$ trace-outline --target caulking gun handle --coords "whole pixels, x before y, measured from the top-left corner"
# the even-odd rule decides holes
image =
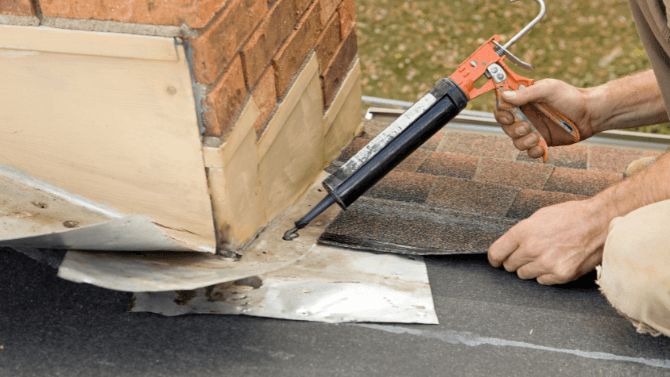
[[[532,133],[537,133],[539,140],[539,144],[543,149],[543,163],[546,163],[548,156],[548,147],[546,141],[533,124],[525,115],[521,110],[519,106],[513,105],[506,102],[502,99],[500,91],[496,87],[495,91],[496,97],[496,105],[499,110],[510,112],[514,117],[516,121],[526,122],[530,125]]]
[[[580,136],[579,131],[575,124],[569,119],[559,112],[548,105],[543,103],[530,103],[545,116],[551,120],[565,131],[572,135],[575,143],[580,142]]]

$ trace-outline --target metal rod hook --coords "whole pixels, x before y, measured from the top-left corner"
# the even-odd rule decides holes
[[[540,6],[540,11],[537,17],[532,21],[503,46],[505,50],[509,49],[516,41],[524,35],[540,21],[544,16],[546,12],[546,8],[543,0],[535,0]],[[515,2],[519,0],[509,0],[512,2]]]

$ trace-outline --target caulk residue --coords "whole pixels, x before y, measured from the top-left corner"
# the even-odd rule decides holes
[[[354,325],[397,334],[408,334],[426,338],[437,339],[444,342],[452,344],[463,344],[467,346],[473,347],[485,345],[490,345],[500,347],[515,347],[567,354],[590,359],[631,362],[650,366],[670,369],[670,360],[648,359],[637,357],[621,356],[603,352],[593,352],[559,348],[537,345],[525,342],[513,341],[497,338],[483,337],[467,332],[461,332],[448,330],[442,331],[438,331],[432,330],[428,331],[394,326],[367,324],[356,324]]]

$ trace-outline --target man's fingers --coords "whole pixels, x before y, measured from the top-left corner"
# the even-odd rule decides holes
[[[510,138],[514,140],[529,134],[530,132],[530,126],[525,122],[516,122],[510,125],[502,125],[503,130]]]
[[[517,239],[515,235],[514,228],[513,228],[497,240],[489,247],[488,254],[488,259],[491,265],[495,267],[500,267],[502,264],[519,246]]]
[[[521,268],[532,262],[533,262],[534,258],[527,256],[523,250],[517,249],[514,253],[507,258],[503,263],[505,270],[509,272],[513,272],[517,271]]]
[[[525,280],[533,279],[546,273],[546,271],[537,263],[530,262],[522,266],[516,270],[518,277]]]
[[[529,134],[523,137],[519,137],[513,140],[514,145],[518,150],[525,151],[530,149],[538,145],[539,141],[539,137],[535,134]]]
[[[546,285],[550,285],[565,284],[575,279],[566,279],[563,277],[553,274],[546,274],[540,276],[536,279],[539,284]]]
[[[537,278],[537,282],[543,285],[547,285],[564,284],[574,280],[581,276],[582,274],[578,269],[578,267],[567,261],[563,262],[564,263],[559,262],[558,264],[552,266],[550,272],[546,274],[542,275]]]
[[[543,157],[544,153],[544,150],[542,146],[537,145],[533,147],[529,149],[528,149],[527,153],[529,157],[534,159],[538,158]]]
[[[493,113],[496,120],[503,125],[511,125],[514,121],[514,117],[507,111],[506,111],[495,109]]]

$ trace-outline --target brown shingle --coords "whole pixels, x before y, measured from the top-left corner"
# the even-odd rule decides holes
[[[366,196],[396,201],[400,201],[418,203],[424,203],[428,196],[435,180],[434,176],[426,174],[413,173],[392,171],[365,193]]]
[[[358,137],[353,139],[351,143],[347,146],[337,158],[336,161],[346,162],[352,157],[366,145],[372,140],[368,138]]]
[[[392,171],[415,172],[421,166],[429,155],[429,152],[421,149],[417,149],[404,160],[397,166]]]
[[[659,157],[665,153],[667,152],[655,151],[646,151],[644,154],[645,157]]]
[[[556,167],[552,173],[544,188],[545,191],[554,191],[587,196],[593,196],[607,187],[622,180],[622,175],[618,173],[603,172],[595,171],[586,171],[578,169],[572,169]]]
[[[440,131],[439,131],[428,140],[419,148],[421,148],[426,150],[435,151],[441,142],[445,134],[444,132]]]
[[[528,217],[541,208],[568,201],[585,199],[588,197],[565,193],[541,191],[537,190],[522,190],[516,197],[506,216],[509,218],[518,218],[523,219]]]
[[[581,145],[568,145],[570,146],[550,147],[548,149],[548,158],[546,164],[547,164],[559,167],[564,167],[576,169],[587,169],[588,157],[588,147]],[[526,152],[520,152],[517,159],[519,161],[541,163],[541,159],[533,159],[529,158]]]
[[[504,216],[507,212],[514,201],[519,189],[507,187],[489,183],[477,182],[464,179],[447,177],[438,177],[430,194],[426,202],[427,205],[471,213],[475,213],[490,216]]]
[[[436,175],[470,179],[474,177],[479,161],[479,157],[452,153],[432,152],[418,169],[417,172]]]
[[[484,157],[512,160],[516,159],[518,152],[514,147],[508,136],[493,136],[452,131],[447,131],[437,149],[438,152],[446,152],[463,154]]]
[[[485,252],[492,243],[512,226],[517,221],[433,208],[414,204],[367,198],[362,198],[346,211],[341,212],[320,238],[318,242],[352,248],[408,254],[453,254]]]
[[[553,169],[551,165],[499,160],[487,158],[482,158],[474,178],[474,181],[487,182],[525,189],[542,189],[547,181]]]
[[[384,123],[380,121],[364,119],[362,123],[364,127],[365,132],[361,136],[371,139],[375,137],[380,133],[387,127],[388,127],[388,123]]]
[[[628,164],[644,156],[644,152],[640,151],[605,147],[589,146],[589,169],[593,170],[617,173],[621,174]]]

